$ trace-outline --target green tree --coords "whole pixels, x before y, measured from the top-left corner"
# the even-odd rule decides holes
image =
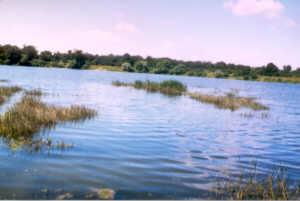
[[[49,51],[42,51],[39,56],[39,59],[47,62],[51,61],[53,57],[51,52]]]
[[[186,65],[182,64],[177,64],[179,65],[176,65],[173,72],[174,72],[174,74],[178,75],[185,74],[187,72]]]
[[[123,62],[121,66],[123,71],[132,72],[134,71],[132,68],[130,63],[128,62],[124,62],[124,64]]]
[[[214,73],[215,78],[221,78],[222,77],[222,73],[221,70],[216,70]]]
[[[22,55],[22,59],[21,57],[20,63],[21,65],[30,66],[31,66],[31,64],[32,60],[38,57],[38,52],[34,46],[27,46],[23,45],[25,46],[21,49]]]
[[[138,61],[135,63],[135,68],[137,72],[140,72],[144,73],[149,72],[148,66],[146,61],[142,60]]]
[[[22,56],[21,57],[21,52],[20,48],[16,46],[6,45],[4,47],[3,45],[5,58],[4,64],[12,65],[17,64],[19,63]]]
[[[278,75],[279,71],[278,67],[274,64],[273,63],[269,63],[265,68],[264,71],[264,75],[271,76]]]
[[[291,65],[287,65],[283,66],[283,74],[285,75],[289,75],[291,73],[292,69]]]

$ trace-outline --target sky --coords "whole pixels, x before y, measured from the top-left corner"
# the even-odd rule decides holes
[[[47,50],[65,52],[69,50],[79,49],[89,53],[102,55],[113,54],[121,55],[125,53],[136,55],[158,57],[168,57],[181,60],[204,61],[233,63],[254,66],[261,66],[273,61],[280,68],[284,65],[291,64],[293,69],[300,67],[300,0],[294,0],[162,0],[44,0],[0,0],[0,45],[9,44],[20,46],[27,45],[33,45],[40,51]]]

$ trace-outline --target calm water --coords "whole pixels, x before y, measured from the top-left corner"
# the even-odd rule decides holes
[[[23,151],[13,152],[4,142],[0,141],[0,198],[32,199],[33,197],[51,199],[63,193],[74,193],[73,199],[84,199],[86,194],[102,188],[111,188],[116,190],[116,199],[187,199],[204,198],[207,191],[211,190],[216,181],[216,177],[224,177],[226,171],[237,172],[241,166],[247,168],[251,160],[257,161],[259,173],[264,174],[276,164],[287,166],[293,182],[300,183],[300,85],[292,84],[270,83],[189,77],[144,74],[60,69],[35,68],[0,66],[0,79],[9,79],[10,83],[1,83],[1,85],[17,85],[27,89],[40,88],[50,94],[42,98],[45,102],[67,106],[74,104],[85,105],[98,111],[98,116],[81,124],[69,124],[58,126],[48,134],[55,140],[63,140],[67,143],[74,143],[74,148],[63,150],[52,150],[46,153],[27,153]],[[212,105],[197,102],[187,97],[170,97],[157,93],[148,93],[142,90],[111,86],[113,80],[132,82],[137,79],[156,81],[171,79],[179,80],[188,86],[188,90],[209,93],[218,93],[239,89],[240,95],[257,97],[264,104],[270,107],[269,111],[253,111],[245,109],[234,111],[217,109]],[[19,93],[8,104],[1,107],[1,112],[21,97]],[[245,113],[252,113],[256,116],[252,118],[240,117]],[[40,189],[48,188],[51,192],[46,196]],[[267,113],[268,118],[261,118],[261,113]]]

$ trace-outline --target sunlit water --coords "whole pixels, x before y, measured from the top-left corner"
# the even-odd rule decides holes
[[[6,79],[11,81],[0,85],[17,85],[27,89],[35,89],[40,88],[49,94],[41,99],[48,103],[67,106],[74,104],[83,105],[96,109],[99,113],[96,118],[77,125],[68,124],[58,126],[49,133],[53,141],[62,141],[74,144],[74,148],[63,150],[51,150],[45,153],[27,153],[23,151],[13,152],[4,142],[0,141],[0,198],[33,199],[31,198],[52,199],[63,193],[72,193],[75,199],[85,199],[86,194],[102,188],[113,188],[116,192],[115,199],[186,199],[205,198],[205,193],[211,190],[218,178],[226,176],[226,172],[238,172],[240,167],[247,168],[251,160],[258,161],[258,173],[265,174],[277,163],[289,167],[290,180],[300,184],[300,85],[292,84],[258,82],[147,74],[40,68],[0,66],[0,79]],[[258,97],[260,102],[270,107],[269,111],[253,111],[246,109],[234,111],[219,109],[212,105],[200,103],[185,96],[171,97],[157,93],[149,93],[131,88],[111,86],[113,80],[132,82],[138,79],[156,81],[175,79],[186,84],[189,91],[197,91],[205,93],[224,92],[239,88],[240,95]],[[11,102],[1,107],[1,113],[22,95],[19,93],[12,98]],[[245,113],[252,113],[256,117],[249,118],[241,117]],[[50,193],[46,195],[40,189],[49,189]],[[268,118],[262,118],[261,113],[266,113]]]

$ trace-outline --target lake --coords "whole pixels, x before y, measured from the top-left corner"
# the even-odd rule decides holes
[[[47,152],[30,153],[22,151],[12,151],[4,141],[0,140],[0,199],[54,199],[59,195],[66,193],[73,193],[72,199],[85,199],[86,194],[104,188],[110,188],[116,191],[115,199],[197,199],[206,198],[207,194],[216,184],[217,178],[227,178],[229,173],[239,173],[240,167],[247,169],[251,166],[250,161],[256,161],[258,174],[267,174],[276,165],[288,166],[291,181],[300,185],[300,85],[294,84],[272,83],[178,76],[64,69],[0,66],[0,79],[6,79],[11,82],[0,83],[1,86],[15,85],[28,89],[40,88],[49,95],[41,97],[43,101],[60,106],[83,105],[97,110],[98,114],[95,118],[81,123],[60,125],[48,133],[54,141],[62,141],[75,144],[73,148],[51,150]],[[115,80],[133,82],[138,79],[156,81],[175,79],[187,85],[189,92],[220,93],[238,89],[240,95],[257,97],[260,102],[270,107],[269,111],[252,111],[248,109],[240,109],[235,111],[219,109],[213,105],[201,103],[184,96],[171,97],[158,93],[150,93],[132,88],[111,86],[111,82]],[[5,105],[1,106],[1,114],[22,96],[19,92]],[[45,194],[41,189],[48,189],[49,193]],[[243,117],[249,113],[255,117]]]

